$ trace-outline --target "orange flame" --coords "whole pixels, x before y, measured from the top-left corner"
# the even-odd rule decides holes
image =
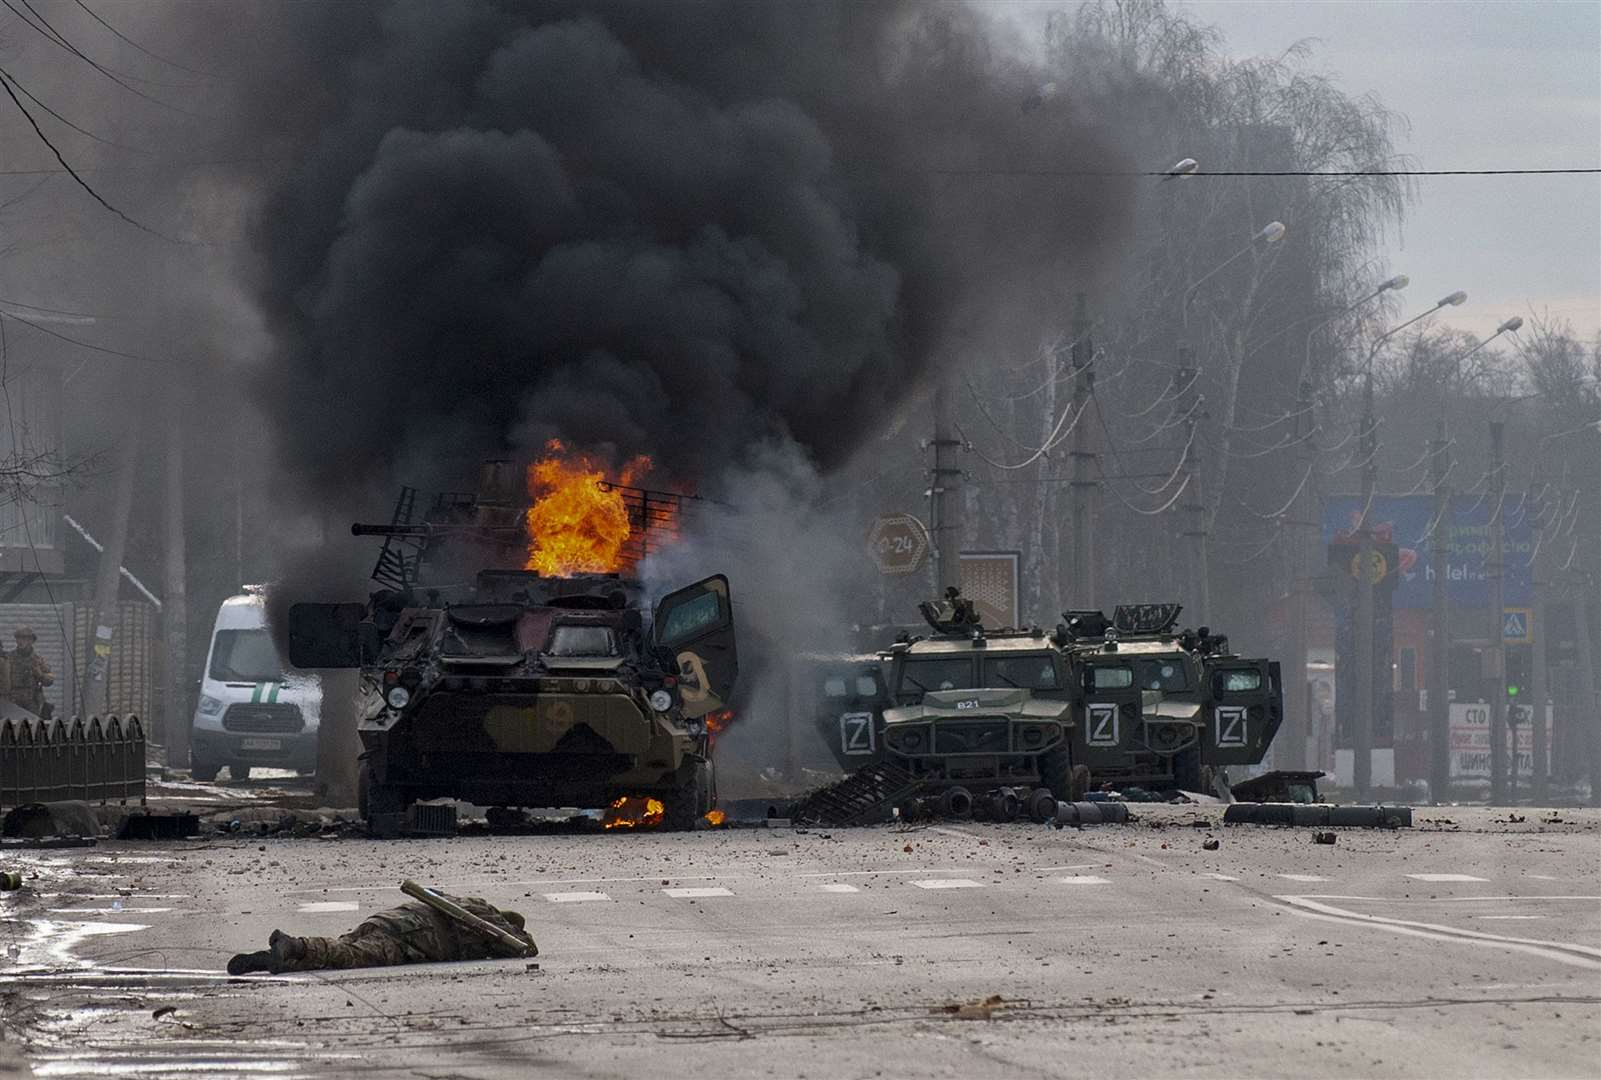
[[[723,825],[726,820],[726,813],[719,809],[714,809],[709,811],[703,816],[708,825],[715,827]]]
[[[616,476],[608,477],[606,470],[587,455],[570,451],[560,440],[551,440],[546,447],[546,456],[534,462],[528,469],[529,492],[535,501],[525,514],[530,543],[525,568],[549,576],[617,572],[625,566],[624,546],[634,532],[622,492],[604,487],[609,482],[630,486],[652,467],[649,457],[633,458]]]
[[[653,797],[621,796],[608,807],[603,817],[603,828],[608,831],[622,829],[659,827],[665,816],[665,807],[662,801]]]

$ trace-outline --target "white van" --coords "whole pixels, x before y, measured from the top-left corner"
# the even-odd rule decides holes
[[[196,780],[209,781],[226,765],[235,780],[248,778],[252,766],[313,772],[316,767],[321,698],[320,680],[314,674],[289,671],[277,652],[266,618],[264,595],[260,589],[251,589],[244,594],[227,598],[219,609],[206,658],[197,707],[193,717],[190,746],[191,774]]]

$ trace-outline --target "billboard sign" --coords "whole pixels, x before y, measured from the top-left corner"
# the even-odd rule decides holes
[[[1450,774],[1452,778],[1489,779],[1491,775],[1490,705],[1483,703],[1451,704],[1449,708],[1450,760]],[[1517,754],[1517,774],[1524,776],[1532,775],[1534,732],[1530,719],[1534,711],[1533,705],[1510,705],[1515,723]],[[1549,739],[1552,707],[1548,702],[1545,710],[1546,746],[1550,745]]]
[[[1019,574],[1020,554],[1016,552],[962,552],[960,556],[960,582],[963,596],[972,600],[986,627],[1017,627],[1020,623],[1020,585]]]
[[[1450,605],[1460,608],[1483,608],[1489,604],[1492,519],[1497,500],[1492,496],[1455,496],[1443,521],[1435,527],[1432,495],[1388,496],[1375,496],[1367,519],[1379,544],[1395,544],[1398,554],[1397,577],[1393,607],[1422,610],[1432,606],[1433,568],[1431,562],[1432,545],[1438,536],[1446,545],[1446,583]],[[1531,517],[1522,493],[1508,493],[1502,503],[1505,515],[1506,541],[1504,552],[1504,603],[1509,607],[1526,607],[1532,605],[1531,564],[1534,546]],[[1357,496],[1332,496],[1324,500],[1322,526],[1324,544],[1337,544],[1350,539],[1360,518],[1364,500]]]

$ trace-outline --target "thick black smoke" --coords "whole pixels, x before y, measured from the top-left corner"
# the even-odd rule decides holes
[[[260,385],[287,474],[329,494],[464,477],[463,463],[564,437],[583,447],[653,455],[668,482],[709,485],[757,445],[794,440],[825,470],[841,462],[931,370],[977,344],[1035,346],[1041,325],[1019,313],[1062,310],[1065,296],[1118,235],[1129,205],[1123,182],[964,177],[962,170],[1039,167],[1104,170],[1121,164],[1073,94],[1055,94],[1038,109],[1041,77],[969,7],[884,0],[687,0],[665,3],[398,0],[388,4],[285,5],[262,16],[263,72],[242,99],[264,145],[292,147],[293,165],[275,180],[256,234],[258,284],[278,350]]]

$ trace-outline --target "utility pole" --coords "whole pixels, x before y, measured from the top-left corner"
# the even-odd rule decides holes
[[[1073,409],[1074,443],[1072,454],[1072,544],[1073,580],[1069,597],[1070,607],[1092,610],[1097,607],[1095,542],[1098,522],[1091,518],[1099,514],[1099,482],[1095,474],[1096,455],[1091,446],[1091,429],[1086,413],[1094,387],[1094,348],[1088,337],[1091,325],[1087,312],[1085,293],[1077,294],[1071,331],[1073,336],[1070,353],[1074,377]]]
[[[1445,423],[1442,419],[1437,424],[1436,438],[1431,442],[1430,474],[1433,497],[1433,530],[1430,541],[1432,581],[1430,644],[1427,682],[1430,759],[1430,801],[1437,805],[1449,801],[1450,775],[1450,632],[1448,579],[1449,565],[1449,544],[1451,532],[1450,497],[1445,482],[1447,472]]]
[[[1377,479],[1376,454],[1376,424],[1373,411],[1373,388],[1371,365],[1364,382],[1364,404],[1359,443],[1363,457],[1361,518],[1358,524],[1359,548],[1357,572],[1358,588],[1355,633],[1355,646],[1358,677],[1358,706],[1353,712],[1353,783],[1359,800],[1365,800],[1370,793],[1371,781],[1375,695],[1375,644],[1374,551],[1372,530],[1369,524]]]
[[[117,620],[117,599],[130,522],[135,482],[140,455],[143,423],[141,405],[136,401],[129,414],[120,450],[113,501],[112,516],[98,564],[94,597],[95,627],[89,685],[84,711],[93,714],[109,711],[109,672]]]
[[[928,490],[933,572],[937,595],[943,595],[946,589],[961,586],[960,552],[962,510],[961,481],[962,473],[955,456],[962,445],[955,432],[954,410],[948,381],[940,381],[934,392],[934,436],[929,445],[932,452],[932,465],[929,471],[930,483]]]
[[[1490,424],[1491,464],[1494,501],[1489,531],[1491,543],[1488,571],[1490,582],[1488,662],[1491,754],[1491,805],[1502,805],[1506,799],[1507,751],[1504,626],[1504,560],[1505,526],[1504,504],[1506,489],[1503,460],[1504,421],[1492,420]]]
[[[1310,758],[1307,745],[1312,735],[1312,713],[1308,680],[1310,574],[1307,556],[1311,541],[1307,533],[1315,510],[1312,479],[1315,463],[1311,432],[1313,427],[1310,381],[1303,379],[1299,384],[1295,418],[1295,437],[1304,480],[1292,508],[1291,594],[1292,606],[1291,647],[1285,727],[1278,744],[1286,749],[1282,757],[1276,745],[1273,758],[1280,769],[1300,770],[1307,767]]]
[[[1194,367],[1191,351],[1187,346],[1180,346],[1175,381],[1181,389],[1176,404],[1185,420],[1185,441],[1182,452],[1183,492],[1187,500],[1182,505],[1186,523],[1182,535],[1188,542],[1190,569],[1191,595],[1196,601],[1195,618],[1201,622],[1207,618],[1210,608],[1206,537],[1205,502],[1202,496],[1197,440],[1200,406],[1200,396],[1197,389],[1198,369]]]
[[[1534,505],[1530,508],[1534,520],[1533,555],[1531,565],[1532,612],[1529,630],[1531,645],[1531,664],[1529,694],[1532,712],[1530,788],[1532,805],[1543,805],[1547,794],[1548,765],[1547,696],[1547,568],[1549,564],[1545,541],[1548,535],[1545,525],[1545,512],[1549,504],[1546,498],[1547,484],[1537,476],[1532,479]]]
[[[183,418],[185,409],[176,373],[166,396],[165,541],[164,635],[167,648],[166,732],[164,736],[168,768],[187,768],[189,764],[190,709],[187,648],[186,553],[184,489]]]

